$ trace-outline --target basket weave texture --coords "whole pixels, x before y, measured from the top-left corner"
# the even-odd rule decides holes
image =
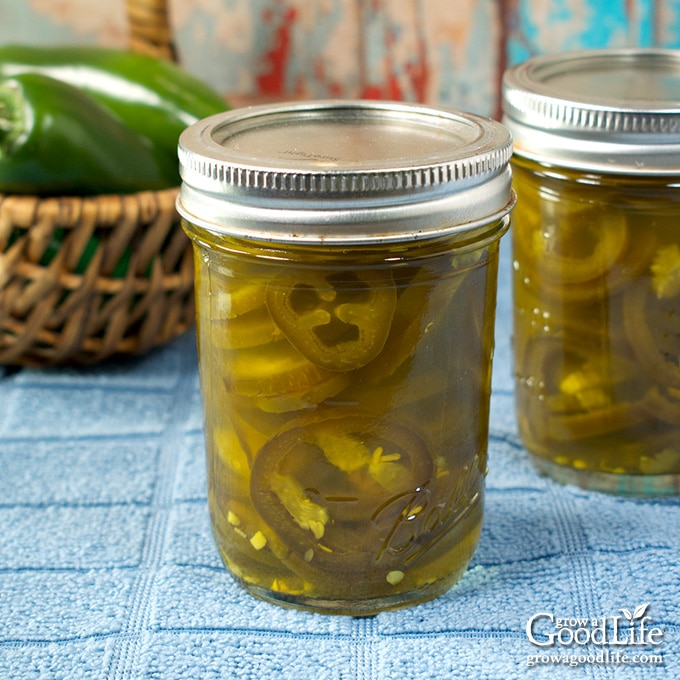
[[[178,187],[165,190],[127,195],[106,195],[91,197],[44,197],[0,194],[0,364],[35,366],[59,364],[93,364],[115,355],[140,354],[188,330],[194,323],[193,263],[191,242],[182,230],[175,206]],[[175,60],[165,3],[160,0],[127,0],[131,50]]]

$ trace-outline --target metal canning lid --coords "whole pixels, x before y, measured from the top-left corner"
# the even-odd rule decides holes
[[[644,174],[680,174],[680,51],[654,48],[590,50],[535,57],[507,70],[503,80],[504,122],[513,134],[516,154],[539,161],[600,172]]]
[[[509,165],[513,142],[507,129],[500,123],[471,114],[414,104],[370,101],[331,100],[257,106],[238,109],[201,120],[182,132],[178,147],[182,185],[177,204],[179,213],[190,222],[219,233],[279,241],[339,243],[414,239],[467,230],[502,219],[514,205]]]

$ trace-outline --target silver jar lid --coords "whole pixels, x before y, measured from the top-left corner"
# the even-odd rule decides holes
[[[369,101],[336,101],[330,100],[247,107],[212,116],[190,126],[180,137],[179,154],[182,185],[177,204],[180,214],[190,222],[219,233],[270,240],[297,242],[365,242],[408,240],[464,231],[502,219],[513,206],[509,161],[513,144],[508,130],[499,123],[476,115],[415,104]]]
[[[503,86],[504,122],[513,134],[516,154],[539,161],[600,172],[663,174],[680,174],[680,51],[653,48],[591,50],[535,57],[509,69],[504,75]]]

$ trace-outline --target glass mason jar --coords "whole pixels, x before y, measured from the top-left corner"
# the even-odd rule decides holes
[[[519,200],[513,221],[514,285],[514,341],[517,415],[520,434],[539,469],[561,482],[617,494],[656,495],[676,493],[680,488],[680,52],[657,49],[589,51],[534,58],[507,71],[504,80],[504,121],[514,136],[513,183]]]
[[[501,124],[475,116],[409,104],[329,101],[262,106],[233,111],[198,122],[182,134],[179,150],[183,181],[178,207],[195,248],[198,343],[207,446],[208,498],[215,539],[228,570],[250,593],[270,601],[330,613],[366,615],[426,600],[444,592],[461,576],[477,544],[482,518],[499,239],[506,230],[513,201],[509,167],[511,136]]]

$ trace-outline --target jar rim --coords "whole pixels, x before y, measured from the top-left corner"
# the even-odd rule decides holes
[[[678,159],[680,146],[680,50],[661,48],[607,48],[533,57],[507,70],[504,75],[502,89],[504,122],[513,133],[516,153],[536,160],[604,172],[664,174],[680,174]]]
[[[186,219],[225,232],[248,233],[267,240],[354,241],[415,238],[443,230],[471,228],[483,221],[507,214],[513,205],[509,164],[512,151],[512,136],[503,124],[474,114],[411,103],[359,100],[321,100],[263,105],[228,111],[197,122],[182,133],[178,148],[182,186],[176,207]]]

